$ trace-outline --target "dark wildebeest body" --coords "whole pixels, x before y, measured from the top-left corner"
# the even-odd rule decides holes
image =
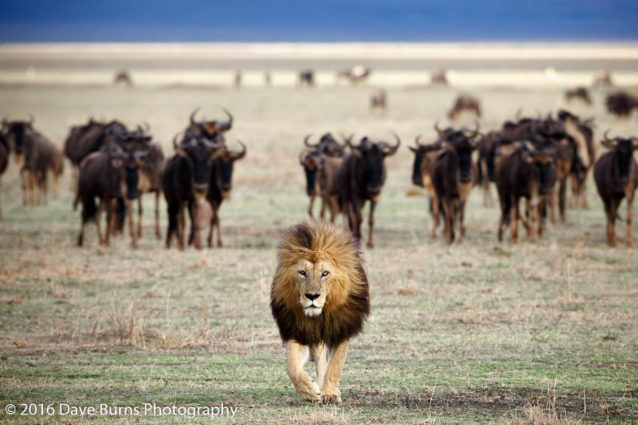
[[[612,114],[616,115],[621,118],[625,118],[629,117],[633,110],[633,109],[638,108],[638,96],[633,95],[625,92],[620,92],[613,94],[611,94],[607,97],[606,102],[607,110]]]
[[[310,70],[303,70],[299,72],[299,85],[302,86],[306,85],[309,86],[314,86],[314,71]]]
[[[457,97],[457,98],[452,108],[448,113],[448,117],[452,120],[456,121],[460,115],[464,111],[473,111],[477,117],[481,117],[481,111],[480,100],[475,97],[467,95],[461,95]]]
[[[418,136],[415,141],[416,148],[411,146],[409,148],[415,155],[413,163],[412,179],[412,183],[417,186],[422,187],[428,192],[430,211],[433,217],[433,224],[431,234],[433,238],[436,237],[436,229],[439,225],[438,214],[439,205],[434,187],[430,174],[436,158],[442,149],[442,145],[440,139],[435,143],[431,144],[420,144],[420,136]]]
[[[188,241],[193,243],[197,249],[201,249],[201,241],[199,235],[199,224],[197,220],[197,202],[201,200],[206,196],[211,176],[212,161],[216,158],[222,145],[221,143],[214,143],[205,138],[190,139],[190,140],[178,146],[174,140],[175,149],[177,153],[167,161],[162,174],[162,188],[167,204],[169,222],[166,237],[166,247],[170,248],[173,237],[177,236],[178,249],[184,249],[184,240],[185,222],[184,207],[188,206],[191,222],[191,235]]]
[[[603,201],[607,220],[607,226],[606,235],[609,246],[616,246],[615,221],[619,217],[618,208],[622,200],[626,197],[627,207],[627,246],[632,246],[632,234],[631,230],[633,197],[638,186],[638,164],[633,157],[634,150],[638,149],[638,137],[608,139],[606,132],[603,145],[610,149],[600,157],[594,166],[594,178],[599,195]]]
[[[213,160],[211,167],[211,176],[206,197],[212,209],[209,232],[207,241],[209,247],[212,247],[213,233],[215,227],[217,230],[217,246],[222,248],[223,244],[221,237],[219,210],[223,201],[230,199],[230,194],[232,187],[232,178],[234,166],[234,162],[243,158],[246,154],[246,147],[243,143],[239,142],[242,146],[242,151],[232,151],[224,146],[218,157]]]
[[[466,202],[474,182],[472,159],[472,153],[477,147],[476,138],[480,136],[477,128],[471,132],[464,129],[456,131],[450,128],[442,132],[435,126],[441,140],[443,149],[435,158],[430,172],[430,176],[435,192],[439,208],[434,208],[435,224],[438,220],[439,209],[443,211],[444,219],[444,234],[449,244],[455,240],[455,217],[458,212],[460,231],[459,242],[462,242],[465,233],[464,216]]]
[[[3,132],[0,130],[0,179],[8,167],[9,162],[10,148],[9,142],[6,139]],[[2,220],[2,211],[0,206],[0,220]],[[0,194],[1,192],[1,182],[0,184]]]
[[[431,84],[436,85],[448,86],[448,82],[445,70],[439,70],[431,73]]]
[[[528,236],[533,242],[537,240],[541,195],[550,193],[554,188],[556,171],[551,149],[546,150],[535,147],[529,142],[517,142],[514,152],[504,157],[495,177],[501,210],[501,215],[498,232],[498,240],[502,241],[505,226],[509,224],[511,228],[511,242],[518,242],[518,221],[521,217],[519,206],[520,199],[525,198],[530,222],[524,219],[523,223],[527,231]]]
[[[370,200],[370,206],[368,223],[369,229],[368,247],[372,248],[374,244],[373,238],[374,218],[374,211],[386,177],[386,169],[384,161],[387,156],[394,155],[400,145],[400,140],[398,136],[394,135],[397,142],[394,147],[386,142],[373,142],[365,136],[358,145],[351,145],[349,139],[347,143],[351,147],[352,153],[345,156],[337,172],[339,199],[341,210],[347,215],[350,229],[357,239],[361,240],[362,210],[366,201]]]
[[[143,158],[143,162],[139,168],[139,181],[138,185],[140,193],[138,200],[138,220],[137,233],[138,237],[142,237],[142,216],[143,214],[142,199],[142,193],[154,193],[155,197],[155,233],[157,238],[161,238],[161,232],[159,222],[159,201],[162,189],[161,179],[165,158],[161,147],[158,143],[152,142],[149,145],[148,155]]]
[[[568,103],[574,99],[580,100],[588,105],[592,104],[591,98],[588,91],[585,87],[579,87],[567,90],[565,93],[565,98]]]
[[[385,90],[381,90],[371,96],[370,105],[370,109],[374,111],[374,110],[378,109],[382,111],[386,111],[387,107],[387,94]]]
[[[133,82],[128,71],[124,70],[117,72],[114,78],[114,83],[115,85],[122,84],[130,87],[131,86],[133,85]]]

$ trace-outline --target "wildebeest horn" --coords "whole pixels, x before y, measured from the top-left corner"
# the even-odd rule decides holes
[[[150,124],[149,126],[148,122],[144,121],[143,124],[145,131],[150,131]]]
[[[518,120],[520,120],[522,112],[522,108],[518,108],[515,114],[515,118]]]
[[[200,109],[199,105],[191,114],[190,117],[190,123],[193,124],[197,124],[197,122],[195,120],[195,116],[199,110]]]
[[[315,144],[308,143],[312,135],[312,133],[308,133],[304,138],[304,144],[306,147],[313,148],[317,148],[319,145],[319,143]]]
[[[417,148],[422,146],[420,142],[421,135],[420,134],[418,135],[417,136],[415,140],[415,144]]]
[[[465,129],[463,131],[464,136],[468,138],[473,138],[479,135],[480,124],[477,121],[473,121],[475,122],[475,128],[470,135],[466,134],[466,131],[470,131]]]
[[[231,113],[226,109],[222,108],[226,115],[227,115],[228,119],[225,123],[220,124],[219,129],[220,127],[220,131],[227,131],[231,129],[233,121],[233,117]]]
[[[175,135],[173,139],[173,145],[175,150],[179,149],[178,148],[177,141],[177,137],[178,137],[180,133],[179,133]]]
[[[383,151],[386,156],[390,156],[395,154],[399,147],[401,143],[401,141],[399,137],[396,133],[393,132],[392,134],[396,141],[397,142],[395,146],[391,146],[388,144],[383,143],[386,146],[383,146]]]
[[[232,151],[232,153],[234,157],[235,160],[238,160],[242,158],[246,155],[247,149],[245,145],[245,144],[238,140],[236,141],[242,146],[242,150],[240,151]]]
[[[443,132],[438,126],[438,119],[435,123],[434,128],[437,133],[439,137],[439,138],[443,138],[444,134],[444,130]]]
[[[355,133],[354,133],[347,137],[346,137],[341,134],[341,136],[344,141],[344,147],[352,147],[352,145],[351,143],[354,137]]]

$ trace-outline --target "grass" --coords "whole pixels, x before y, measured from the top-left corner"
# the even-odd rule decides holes
[[[373,308],[364,333],[353,341],[341,384],[342,406],[308,405],[295,393],[285,371],[284,351],[268,306],[277,239],[284,228],[305,217],[307,202],[296,157],[305,131],[346,130],[384,135],[392,128],[408,142],[418,133],[431,134],[431,124],[452,101],[453,89],[389,90],[390,115],[382,118],[366,112],[368,87],[312,90],[219,90],[214,99],[234,112],[238,122],[232,134],[249,144],[248,157],[237,165],[232,200],[222,206],[223,249],[168,251],[153,236],[151,196],[145,202],[146,221],[139,249],[131,249],[127,237],[116,238],[110,248],[98,247],[94,228],[87,227],[85,248],[74,247],[80,213],[72,211],[68,174],[62,182],[62,197],[46,207],[22,208],[15,165],[3,176],[1,199],[5,219],[0,226],[0,406],[23,403],[67,403],[73,406],[142,406],[149,401],[161,406],[237,406],[235,418],[215,417],[216,423],[309,423],[314,424],[389,423],[468,423],[535,424],[634,423],[638,414],[638,308],[638,266],[636,250],[623,247],[624,224],[618,227],[620,247],[612,250],[605,245],[603,209],[589,183],[590,210],[568,210],[568,223],[553,225],[538,243],[496,243],[497,209],[484,206],[478,189],[472,193],[466,217],[467,238],[460,246],[429,238],[430,221],[424,197],[409,196],[411,157],[405,148],[388,161],[388,178],[376,217],[376,249],[365,251]],[[184,126],[191,108],[201,103],[206,111],[218,110],[196,90],[15,88],[2,87],[1,106],[14,117],[32,110],[41,128],[62,141],[68,126],[98,107],[102,115],[149,121],[168,153],[172,134]],[[176,423],[209,423],[210,417],[94,416],[19,417],[1,412],[0,421],[28,423],[154,423],[161,420]],[[525,91],[477,90],[487,107],[485,127],[494,126],[514,113]],[[600,130],[611,126],[620,134],[631,131],[631,122],[617,122],[602,112],[601,93],[595,93],[596,108],[575,112],[597,116]],[[550,110],[562,106],[560,91],[536,92],[528,109]],[[144,108],[134,108],[139,97]]]

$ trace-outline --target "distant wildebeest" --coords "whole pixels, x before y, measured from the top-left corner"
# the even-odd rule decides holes
[[[612,114],[616,115],[621,118],[625,118],[629,117],[633,110],[638,107],[638,96],[629,93],[623,92],[619,92],[612,94],[608,95],[606,101],[607,110]]]
[[[539,233],[540,210],[542,195],[552,192],[556,179],[555,162],[553,158],[555,151],[555,147],[537,147],[529,141],[520,141],[513,144],[515,148],[513,152],[503,158],[501,163],[496,172],[495,180],[498,191],[501,215],[498,231],[498,240],[502,241],[505,226],[510,225],[511,242],[518,242],[518,220],[522,219],[529,238],[535,242]],[[519,206],[521,197],[526,200],[527,212],[527,219],[521,216]]]
[[[315,85],[314,76],[314,71],[312,70],[301,70],[298,75],[299,79],[299,85],[302,86],[306,85],[309,86],[313,86]]]
[[[586,104],[591,106],[592,102],[588,90],[584,87],[579,87],[567,90],[565,93],[565,98],[568,103],[574,99],[580,100]]]
[[[123,70],[116,72],[114,79],[114,83],[115,85],[122,84],[128,86],[132,86],[133,82],[131,77],[128,71],[124,70]]]
[[[236,71],[234,75],[234,86],[237,88],[241,87],[242,83],[242,72],[240,71]]]
[[[372,110],[379,109],[385,111],[387,107],[387,94],[385,90],[380,90],[372,95],[370,101],[370,109]]]
[[[459,215],[460,234],[458,241],[462,242],[465,234],[464,215],[466,202],[475,180],[472,163],[472,152],[478,147],[479,129],[478,123],[474,130],[463,129],[459,130],[446,129],[445,131],[441,130],[435,125],[436,130],[442,142],[442,150],[435,158],[430,171],[430,175],[439,208],[433,208],[436,223],[441,209],[444,217],[444,234],[449,244],[455,240],[455,216]]]
[[[609,246],[616,246],[615,221],[619,219],[618,208],[623,199],[626,198],[627,208],[627,216],[626,220],[627,226],[626,240],[627,246],[632,246],[632,233],[631,229],[632,215],[632,205],[635,191],[638,186],[638,164],[633,156],[634,151],[638,149],[638,138],[634,137],[627,138],[617,137],[612,139],[608,138],[609,129],[605,134],[602,144],[609,149],[598,160],[594,166],[594,178],[598,192],[603,201],[607,220],[606,238]]]
[[[264,85],[267,86],[271,86],[272,84],[272,77],[270,72],[268,71],[267,70],[264,74]]]
[[[461,95],[457,97],[457,98],[452,108],[448,113],[448,117],[452,120],[457,121],[460,115],[464,111],[473,111],[477,117],[481,118],[481,111],[480,100],[475,97],[467,95]]]
[[[210,204],[212,210],[212,214],[207,242],[209,247],[212,247],[213,233],[215,227],[217,230],[217,246],[222,247],[221,231],[220,227],[219,210],[223,201],[230,199],[230,194],[232,187],[232,180],[234,165],[235,161],[241,160],[246,154],[247,150],[245,145],[240,141],[238,141],[243,149],[234,151],[224,146],[217,158],[213,160],[207,194],[206,198]]]
[[[611,73],[610,72],[605,70],[601,70],[595,74],[593,84],[595,86],[611,87],[614,85],[612,79]]]
[[[347,69],[338,72],[338,79],[342,78],[347,80],[353,84],[361,82],[367,79],[371,73],[371,69],[361,65],[357,65]]]
[[[59,180],[63,171],[63,155],[61,150],[56,144],[33,127],[34,120],[32,117],[30,121],[3,121],[3,128],[5,132],[5,136],[13,147],[17,160],[23,164],[20,171],[22,191],[22,205],[33,204],[47,204],[48,176],[52,174],[54,182],[54,198],[59,196]]]
[[[362,210],[366,201],[370,200],[370,206],[368,224],[369,228],[368,247],[373,248],[374,210],[379,199],[386,176],[385,158],[396,153],[400,145],[400,138],[394,133],[396,141],[394,146],[384,141],[375,142],[364,136],[357,145],[351,144],[351,137],[346,143],[351,147],[351,153],[345,156],[338,170],[338,183],[339,199],[342,212],[347,215],[350,229],[357,239],[361,240]]]
[[[436,85],[448,86],[448,82],[445,70],[440,70],[436,71],[431,72],[431,84]]]
[[[430,211],[433,217],[433,224],[431,233],[432,237],[436,237],[436,229],[439,223],[438,218],[439,217],[438,210],[439,205],[430,174],[436,157],[442,148],[442,143],[440,139],[436,142],[431,144],[420,144],[420,136],[416,136],[415,147],[409,146],[409,148],[415,155],[413,164],[412,179],[412,183],[417,186],[423,187],[428,192]]]
[[[198,107],[191,113],[188,126],[185,130],[181,143],[187,142],[194,138],[198,138],[203,137],[214,142],[223,141],[223,137],[220,136],[231,129],[233,124],[233,117],[231,113],[225,109],[222,109],[227,116],[227,121],[209,120],[196,121],[195,117],[200,108]]]
[[[9,161],[10,151],[10,147],[9,143],[4,134],[0,128],[0,179],[8,167]],[[3,217],[2,214],[2,210],[0,206],[0,221]],[[0,195],[1,193],[1,181],[0,183]]]
[[[173,238],[177,236],[178,249],[184,250],[185,217],[183,207],[188,206],[191,222],[191,231],[189,239],[198,250],[202,248],[199,232],[199,225],[197,215],[198,202],[203,201],[208,191],[208,187],[211,177],[212,162],[220,155],[223,142],[213,142],[204,137],[192,138],[178,145],[175,138],[173,142],[176,154],[167,160],[162,175],[162,188],[167,203],[168,217],[168,229],[166,235],[166,247],[170,248]]]
[[[78,184],[74,205],[75,209],[80,202],[82,206],[81,227],[77,242],[79,246],[83,245],[85,224],[90,221],[95,221],[97,226],[99,243],[108,246],[110,242],[110,234],[114,232],[118,212],[116,208],[124,203],[129,224],[132,246],[137,246],[137,234],[133,228],[132,203],[139,195],[138,183],[139,179],[138,169],[148,152],[148,138],[134,137],[125,137],[116,141],[109,141],[96,152],[89,154],[80,164]],[[106,233],[102,235],[100,224],[100,215],[105,210],[107,214],[107,220]],[[99,204],[96,208],[95,198],[99,198]]]

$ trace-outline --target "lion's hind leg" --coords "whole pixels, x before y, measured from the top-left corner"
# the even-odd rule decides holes
[[[311,379],[307,372],[304,371],[303,366],[309,358],[309,347],[301,344],[294,340],[290,340],[286,343],[287,359],[287,372],[297,392],[306,400],[314,402],[321,402],[321,392],[318,385]]]
[[[327,367],[327,351],[324,343],[312,345],[310,351],[312,359],[315,363],[316,369],[317,379],[316,382],[320,388],[323,384]]]
[[[323,383],[321,388],[322,402],[336,404],[341,403],[341,399],[340,392],[338,388],[343,368],[347,355],[349,341],[345,340],[335,347],[330,347],[328,355],[329,356],[328,365]]]

